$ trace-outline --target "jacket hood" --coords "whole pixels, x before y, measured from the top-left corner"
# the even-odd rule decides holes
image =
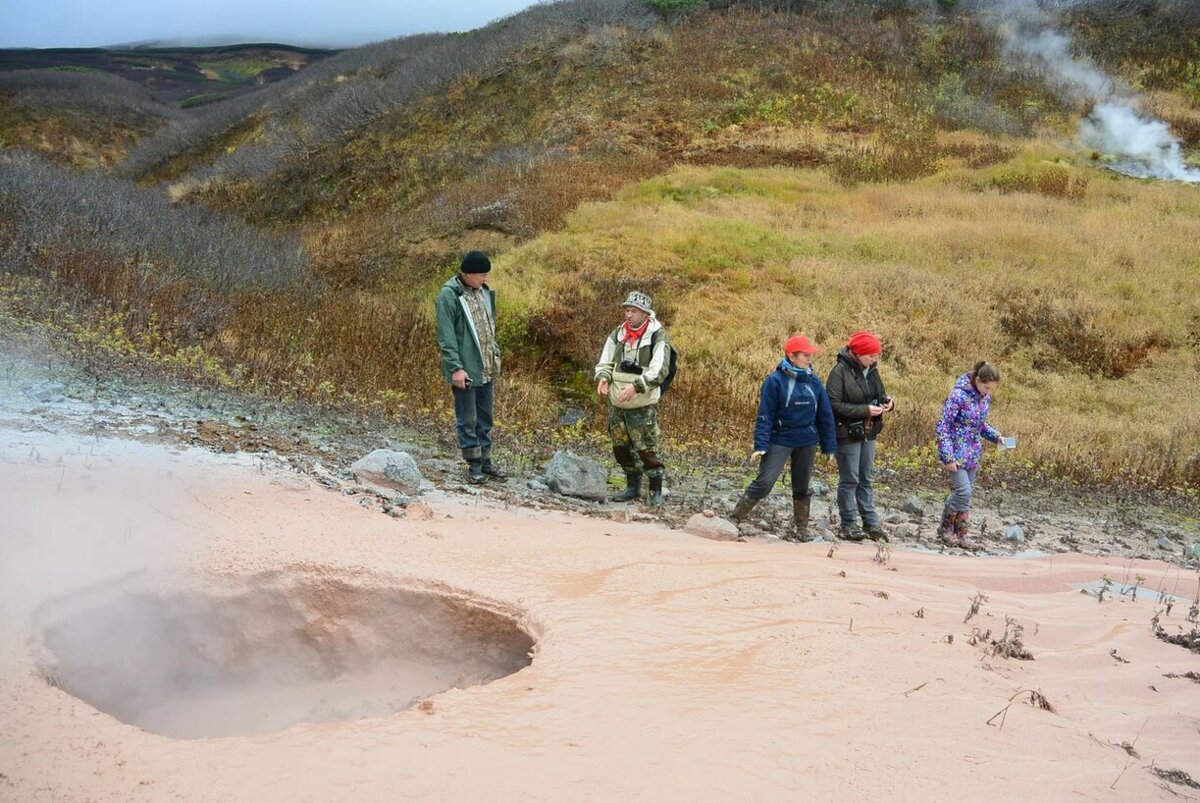
[[[657,331],[663,329],[662,325],[658,320],[655,314],[652,312],[649,316],[649,322],[646,330],[642,337],[643,340],[652,335]],[[618,324],[618,328],[622,327],[624,323]]]
[[[848,346],[844,346],[837,352],[837,359],[840,363],[844,363],[848,368],[855,370],[861,373],[863,369],[861,365],[851,351]],[[877,369],[877,365],[873,364],[866,369],[868,374]]]
[[[811,366],[806,369],[799,368],[791,364],[786,357],[781,360],[776,369],[779,372],[798,381],[809,381],[815,378],[815,371]]]
[[[460,296],[465,292],[465,288],[460,279],[460,274],[456,273],[447,280],[443,285],[443,289],[448,288]],[[481,289],[486,290],[491,290],[485,281]]]
[[[961,376],[956,382],[953,389],[962,390],[975,396],[981,396],[974,387],[971,378],[970,371]]]

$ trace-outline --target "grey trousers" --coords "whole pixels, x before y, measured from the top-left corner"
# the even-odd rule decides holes
[[[873,483],[876,442],[873,438],[861,441],[842,443],[837,446],[836,459],[839,475],[837,498],[840,517],[842,525],[853,525],[860,513],[864,527],[880,526],[881,520],[875,509]]]
[[[970,510],[973,491],[977,469],[969,470],[961,468],[950,475],[952,488],[946,503],[946,508],[953,512],[965,512]]]
[[[758,475],[748,486],[745,493],[751,499],[760,500],[766,497],[790,458],[791,464],[791,479],[792,495],[794,500],[809,497],[809,487],[814,464],[817,446],[791,448],[771,443],[766,454],[761,457]]]

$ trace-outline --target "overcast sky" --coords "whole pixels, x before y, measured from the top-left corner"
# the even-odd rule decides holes
[[[97,47],[154,40],[184,40],[184,44],[219,41],[264,41],[316,46],[347,47],[419,32],[470,30],[535,4],[530,0],[317,0],[0,0],[0,47]]]

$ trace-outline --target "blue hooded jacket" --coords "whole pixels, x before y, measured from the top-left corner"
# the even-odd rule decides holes
[[[766,452],[770,443],[793,448],[820,445],[822,453],[831,454],[837,450],[836,426],[831,405],[824,386],[811,369],[800,369],[785,360],[764,380],[755,425],[754,450]]]

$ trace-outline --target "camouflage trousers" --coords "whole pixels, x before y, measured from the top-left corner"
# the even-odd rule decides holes
[[[609,410],[608,431],[612,441],[614,457],[627,475],[640,475],[644,473],[651,477],[663,476],[664,467],[658,455],[659,441],[658,404],[632,409],[623,409],[611,404]]]

